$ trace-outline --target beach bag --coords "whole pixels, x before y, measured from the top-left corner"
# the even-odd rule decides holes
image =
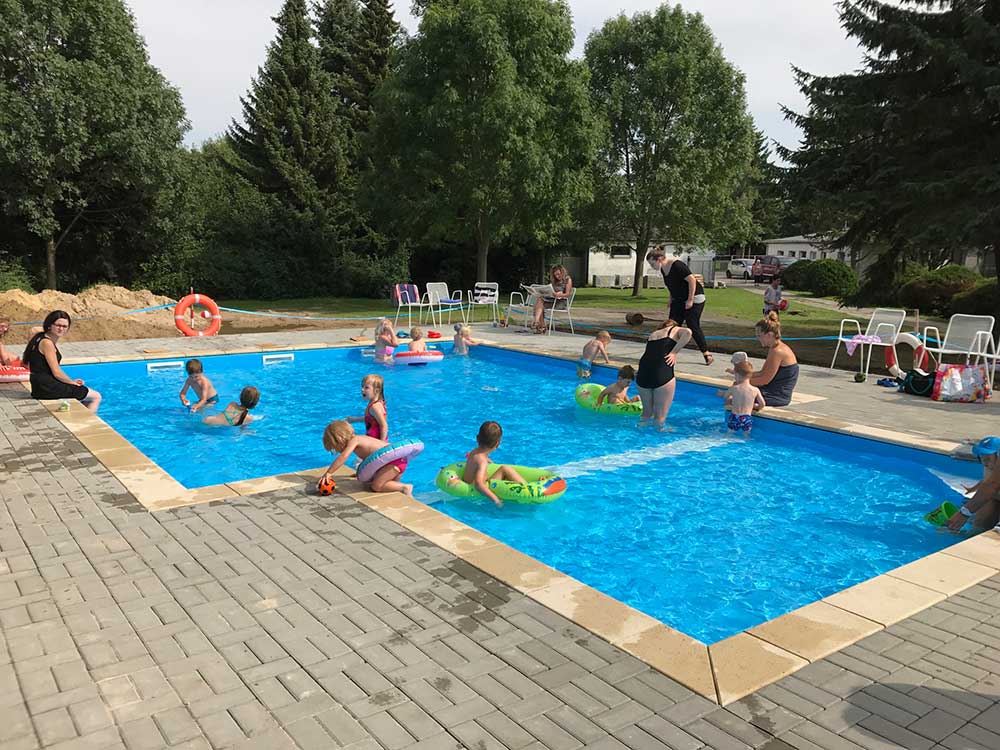
[[[991,397],[992,391],[989,370],[986,365],[965,365],[940,363],[937,368],[932,395],[932,400],[950,402],[983,402]]]
[[[937,375],[926,373],[918,369],[914,369],[906,372],[902,382],[899,387],[899,391],[905,393],[917,396],[931,397]]]

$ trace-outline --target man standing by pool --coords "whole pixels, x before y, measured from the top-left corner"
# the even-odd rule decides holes
[[[684,262],[676,258],[667,258],[662,245],[658,245],[647,253],[646,259],[650,266],[661,273],[670,296],[669,311],[668,318],[691,330],[692,337],[703,356],[706,365],[712,364],[714,357],[708,350],[707,342],[700,326],[700,320],[706,301],[706,296],[702,285]]]

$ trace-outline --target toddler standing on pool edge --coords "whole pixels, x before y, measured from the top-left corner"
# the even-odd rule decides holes
[[[375,452],[390,445],[386,441],[366,435],[357,435],[349,422],[342,420],[336,420],[327,425],[323,435],[323,443],[324,449],[338,454],[326,471],[320,481],[329,480],[340,467],[344,466],[353,453],[362,461]],[[405,457],[392,461],[381,467],[375,474],[370,483],[371,490],[375,492],[401,492],[412,497],[413,485],[398,481],[407,467],[408,461]]]

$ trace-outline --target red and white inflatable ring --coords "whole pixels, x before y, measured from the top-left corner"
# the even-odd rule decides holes
[[[444,357],[443,352],[436,350],[429,350],[422,352],[413,352],[405,351],[394,354],[394,361],[401,364],[415,365],[420,364],[427,364],[433,362],[440,362]]]

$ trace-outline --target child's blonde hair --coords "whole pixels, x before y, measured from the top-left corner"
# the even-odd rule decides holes
[[[384,331],[393,329],[388,318],[383,318],[375,325],[375,336],[377,336]]]
[[[456,332],[461,336],[466,336],[471,335],[471,330],[470,326],[463,324],[456,324],[455,327]]]
[[[737,379],[741,381],[750,377],[753,372],[753,367],[749,361],[742,361],[734,364],[734,373]]]
[[[611,342],[612,338],[611,334],[607,330],[602,330],[597,332],[595,338],[602,341],[606,343]]]
[[[385,401],[384,388],[384,380],[382,376],[377,374],[368,374],[362,378],[362,386],[371,385],[375,393],[374,401]]]
[[[324,431],[323,438],[323,445],[325,450],[330,451],[342,452],[345,448],[347,444],[355,435],[354,429],[347,421],[341,420],[335,420],[327,425]]]
[[[424,335],[423,330],[416,326],[410,329],[410,336],[412,340],[420,340]]]

